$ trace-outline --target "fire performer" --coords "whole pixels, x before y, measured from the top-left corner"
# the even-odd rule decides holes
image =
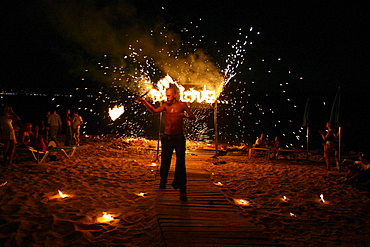
[[[166,113],[165,129],[161,139],[162,147],[160,173],[160,189],[166,189],[167,179],[171,163],[172,155],[174,149],[176,152],[176,162],[174,179],[172,183],[173,189],[180,189],[180,200],[185,201],[187,200],[186,189],[186,173],[185,158],[186,142],[184,134],[184,119],[195,120],[196,118],[192,111],[189,108],[186,103],[176,100],[176,92],[174,88],[168,88],[166,91],[167,102],[157,108],[155,108],[142,97],[136,99],[135,102],[142,102],[149,111],[154,114],[164,112]]]

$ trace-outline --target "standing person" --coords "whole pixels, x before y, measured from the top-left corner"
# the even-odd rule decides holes
[[[72,142],[72,119],[70,115],[70,109],[67,109],[64,117],[63,120],[65,131],[65,146],[71,146]]]
[[[338,151],[338,143],[337,141],[338,135],[333,126],[333,125],[328,122],[326,125],[327,130],[326,132],[321,130],[318,131],[321,135],[324,142],[323,141],[324,153],[324,157],[326,165],[326,170],[330,170],[331,163],[330,158],[331,153],[334,152],[334,154],[336,162],[339,162]]]
[[[46,113],[41,122],[41,129],[43,136],[44,134],[44,139],[47,143],[49,139],[49,134],[50,124],[48,122],[48,118],[50,115],[50,111],[46,111]]]
[[[186,142],[184,134],[184,119],[195,120],[195,116],[186,103],[176,100],[176,91],[172,88],[168,88],[166,91],[167,102],[157,108],[155,108],[143,98],[136,99],[136,102],[142,102],[149,111],[154,114],[162,112],[166,112],[165,129],[161,140],[162,146],[161,160],[160,173],[160,189],[166,189],[167,179],[171,163],[172,155],[174,149],[176,152],[176,162],[174,179],[172,183],[173,189],[180,189],[180,200],[185,201],[187,200],[186,187],[186,171],[185,160]]]
[[[75,144],[75,145],[79,146],[80,144],[80,126],[84,123],[82,118],[78,113],[76,110],[73,114],[72,123],[72,134]]]
[[[49,131],[49,140],[47,141],[54,141],[56,145],[58,145],[57,138],[57,136],[61,129],[62,123],[60,116],[57,113],[55,109],[51,112],[53,113],[48,117]]]
[[[21,120],[20,119],[14,112],[12,108],[12,107],[7,106],[3,106],[1,111],[0,114],[1,114],[0,119],[0,129],[1,139],[4,144],[4,148],[3,152],[4,162],[6,166],[14,167],[13,160],[14,155],[17,141],[16,140],[15,132],[13,126],[13,122]]]

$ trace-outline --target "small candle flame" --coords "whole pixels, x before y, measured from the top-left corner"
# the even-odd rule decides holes
[[[283,200],[286,201],[288,200],[286,196],[283,196]]]
[[[250,204],[249,201],[242,199],[234,199],[235,203],[241,205],[249,205]]]
[[[59,190],[58,191],[59,195],[61,198],[65,198],[70,197],[68,195],[63,193]]]
[[[109,221],[114,220],[113,216],[112,215],[107,213],[108,212],[103,212],[103,216],[102,217],[107,220]]]
[[[325,202],[323,194],[320,194],[320,199],[322,203],[326,203]]]
[[[114,220],[114,217],[110,214],[106,213],[108,212],[103,212],[103,215],[102,216],[97,218],[97,221],[101,223],[106,223]]]

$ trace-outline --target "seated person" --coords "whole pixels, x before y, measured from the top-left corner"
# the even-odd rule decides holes
[[[274,140],[271,144],[270,147],[271,153],[272,151],[273,158],[276,158],[278,151],[283,145],[282,143],[277,136],[276,136]]]
[[[354,182],[354,181],[363,182],[369,182],[370,176],[369,178],[370,172],[370,163],[369,163],[367,155],[366,156],[363,152],[359,157],[360,161],[354,161],[354,163],[350,165],[348,165],[346,175],[342,178],[337,181],[340,183],[344,183],[348,184]]]
[[[35,127],[35,131],[33,132],[31,123],[26,123],[24,126],[24,127],[20,133],[20,136],[19,147],[32,147],[41,151],[46,151],[46,146],[44,142],[43,138],[38,132],[39,129],[37,125]]]
[[[263,132],[259,138],[258,137],[254,145],[254,147],[259,147],[264,148],[268,147],[268,141],[265,134]]]

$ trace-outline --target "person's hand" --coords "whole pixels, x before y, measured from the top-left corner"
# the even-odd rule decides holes
[[[146,99],[139,97],[141,98],[135,98],[135,102],[139,103],[144,101]]]

